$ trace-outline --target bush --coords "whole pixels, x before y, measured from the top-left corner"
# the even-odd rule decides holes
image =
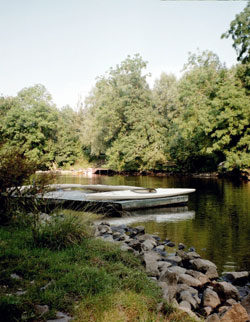
[[[76,244],[80,244],[83,239],[92,236],[93,230],[90,225],[91,215],[86,212],[82,217],[74,215],[57,215],[51,216],[51,220],[44,223],[36,226],[33,230],[33,237],[36,245],[41,247],[45,247],[54,250],[59,250]]]

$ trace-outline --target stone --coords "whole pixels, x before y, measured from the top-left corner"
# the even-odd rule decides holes
[[[200,271],[202,272],[206,272],[210,269],[212,268],[215,269],[217,268],[215,264],[208,260],[203,259],[199,258],[192,260],[190,260],[190,262],[194,270]]]
[[[195,296],[197,295],[198,297],[198,290],[194,289],[194,288],[184,284],[178,284],[177,287],[177,293],[179,293],[179,294],[183,291],[188,291],[193,295],[191,296]]]
[[[111,234],[112,234],[112,228],[111,230],[110,226],[101,224],[102,225],[98,225],[98,229],[101,234],[106,234],[104,233]]]
[[[190,303],[190,304],[195,310],[198,306],[198,303],[197,302],[190,292],[188,291],[184,291],[180,293],[179,297],[182,301],[186,301],[186,302]]]
[[[164,251],[165,251],[165,246],[164,245],[160,245],[156,247],[155,250]]]
[[[155,242],[155,239],[152,235],[148,234],[143,234],[145,235],[141,235],[136,238],[140,241],[144,241],[149,240]]]
[[[120,247],[121,250],[123,251],[127,251],[132,250],[133,252],[133,248],[130,247],[126,244],[122,244]]]
[[[203,291],[202,303],[204,307],[208,306],[214,309],[215,308],[221,303],[220,299],[217,293],[209,288],[206,288],[204,292]]]
[[[186,269],[179,266],[172,266],[168,268],[169,271],[174,272],[175,272],[180,275],[181,274],[185,274],[186,270]]]
[[[57,319],[49,320],[46,321],[49,322],[67,322],[73,319],[71,318],[73,317],[71,317],[67,315],[62,312],[57,312],[56,315]]]
[[[190,275],[186,274],[180,274],[179,279],[180,282],[189,286],[194,287],[198,287],[202,285],[202,284],[199,280],[195,278]]]
[[[21,280],[22,278],[18,275],[15,273],[14,273],[10,275],[11,278],[17,280]]]
[[[158,264],[157,260],[159,259],[159,255],[155,252],[151,251],[152,252],[148,252],[144,253],[143,258],[144,261],[146,266],[146,272],[150,274],[152,275],[150,276],[156,276],[157,278],[160,274],[159,270],[158,269]]]
[[[129,242],[128,245],[129,246],[136,250],[137,251],[141,252],[140,251],[142,250],[142,246],[139,240],[133,239],[131,239],[133,240]]]
[[[151,240],[146,240],[142,242],[141,246],[142,250],[147,252],[148,251],[152,250],[156,245],[156,242]]]
[[[246,310],[249,315],[250,315],[250,294],[247,295],[247,296],[242,299],[241,304]]]
[[[249,321],[249,315],[248,315],[246,310],[245,309],[241,304],[237,303],[238,304],[233,304],[233,306],[229,307],[229,308],[226,312],[226,313],[221,316],[220,317],[221,322],[244,322]]]
[[[186,257],[188,260],[192,260],[197,259],[201,257],[199,254],[194,251],[191,251],[186,253]]]
[[[187,313],[187,315],[188,315],[197,321],[201,321],[200,320],[196,314],[191,310],[184,307],[179,307],[179,311],[180,310],[183,312]]]
[[[238,303],[233,299],[230,299],[226,300],[225,304],[229,306],[233,306],[231,305]]]
[[[182,259],[180,256],[172,255],[171,255],[167,257],[166,260],[166,261],[170,262],[174,264],[178,264],[181,263]]]
[[[171,263],[163,261],[158,261],[158,269],[161,271],[165,270],[172,265],[171,264]]]
[[[178,245],[178,250],[184,250],[186,247],[184,244],[180,243]]]
[[[139,234],[145,234],[145,227],[143,226],[138,226],[134,228],[138,231]]]
[[[211,267],[206,271],[205,276],[206,274],[207,278],[211,279],[215,279],[219,277],[217,270],[215,267]]]
[[[206,306],[201,309],[201,314],[206,317],[207,317],[211,314],[212,310],[213,309],[209,306],[206,307]]]
[[[198,271],[192,270],[186,270],[186,274],[190,275],[195,278],[199,280],[203,286],[204,285],[206,284],[210,281],[209,280],[208,276]]]
[[[213,286],[215,291],[217,292],[221,299],[222,298],[224,300],[232,298],[236,300],[239,300],[240,296],[238,291],[236,287],[231,284],[227,282],[213,282]]]
[[[208,317],[204,322],[220,322],[220,319],[216,313],[213,314],[209,316]]]
[[[247,271],[244,271],[240,272],[231,272],[225,273],[222,278],[229,282],[235,285],[242,285],[246,284],[248,280],[249,274]]]
[[[172,299],[175,297],[177,290],[178,275],[176,272],[172,272],[167,270],[166,271],[163,275],[161,275],[159,280],[167,283],[168,287],[164,290],[163,298],[169,303],[171,303]]]
[[[189,302],[185,301],[181,301],[179,304],[179,307],[182,307],[187,308],[191,310],[191,304]]]
[[[166,246],[171,247],[175,247],[175,243],[174,243],[170,241],[171,242],[167,242],[166,245]]]
[[[48,312],[49,310],[49,309],[48,305],[35,305],[35,309],[38,314],[42,315]]]

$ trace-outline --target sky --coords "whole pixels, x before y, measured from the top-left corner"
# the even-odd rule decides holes
[[[222,62],[229,68],[236,63],[236,54],[233,48],[231,39],[221,39],[221,35],[229,29],[230,23],[246,6],[247,1],[171,1],[149,0],[17,0],[0,0],[0,95],[13,96],[22,89],[37,84],[43,84],[52,95],[54,101],[59,108],[68,104],[75,109],[79,100],[83,101],[95,84],[97,77],[105,74],[111,68],[119,64],[129,55],[140,54],[144,60],[148,62],[147,70],[152,76],[147,80],[152,87],[155,80],[162,72],[174,74],[180,78],[183,66],[187,61],[189,52],[197,53],[197,48],[201,51],[210,50],[217,54]]]

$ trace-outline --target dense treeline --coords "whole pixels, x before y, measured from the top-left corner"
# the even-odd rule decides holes
[[[237,65],[229,69],[222,64],[216,54],[206,51],[196,54],[190,54],[181,78],[163,73],[155,83],[153,89],[149,88],[145,71],[147,64],[140,55],[129,56],[115,68],[111,68],[104,76],[100,77],[83,105],[76,111],[68,106],[61,109],[57,109],[45,87],[39,84],[22,90],[14,97],[0,97],[0,131],[1,153],[12,147],[19,147],[23,155],[37,162],[42,169],[73,164],[81,158],[90,161],[101,162],[110,168],[117,170],[161,170],[201,172],[216,171],[236,172],[250,169],[250,66],[249,25],[250,7],[249,2],[243,12],[239,14],[231,24],[230,29],[223,37],[232,37],[239,61]]]

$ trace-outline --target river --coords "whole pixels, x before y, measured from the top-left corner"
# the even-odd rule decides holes
[[[188,248],[193,246],[201,256],[216,263],[220,272],[239,270],[246,270],[250,271],[250,182],[234,182],[224,179],[208,178],[204,179],[198,178],[187,178],[144,176],[102,176],[98,175],[86,176],[70,176],[58,176],[55,182],[62,183],[99,184],[122,185],[132,185],[145,187],[180,188],[195,188],[196,192],[190,195],[187,207],[159,208],[135,211],[128,218],[120,219],[113,219],[114,223],[127,223],[134,226],[141,225],[145,226],[147,233],[157,233],[160,237],[169,239],[178,245],[181,241]],[[175,252],[176,248],[168,248],[169,253]]]

